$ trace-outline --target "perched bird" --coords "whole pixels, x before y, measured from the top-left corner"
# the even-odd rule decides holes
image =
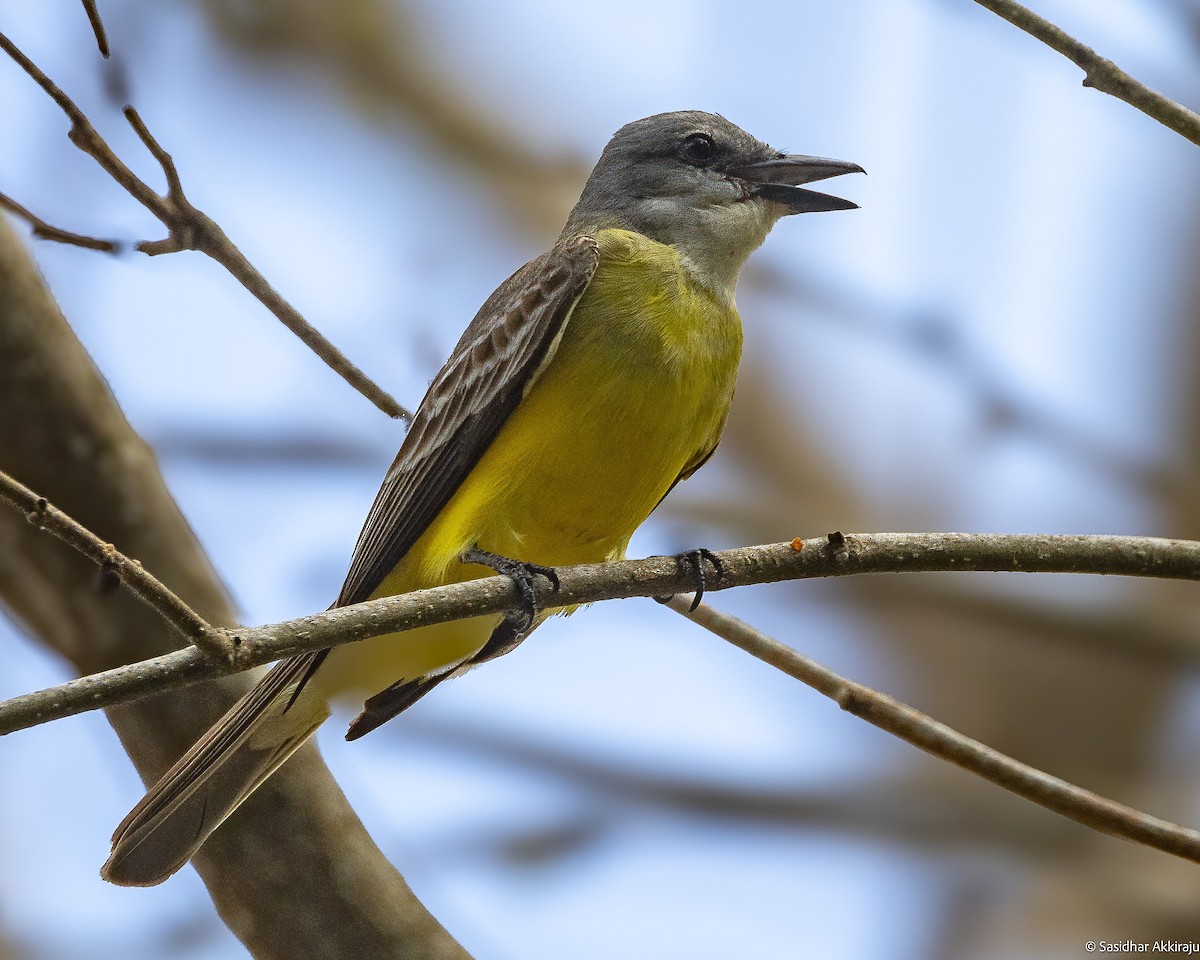
[[[282,660],[163,776],[117,828],[103,877],[118,884],[151,886],[179,870],[220,824],[305,741],[329,715],[328,698],[349,690],[373,692],[346,737],[354,739],[399,713],[443,680],[513,649],[544,616],[533,607],[532,577],[553,575],[552,566],[622,559],[635,530],[672,489],[710,458],[720,438],[735,385],[743,337],[733,295],[742,266],[780,218],[795,213],[851,209],[857,205],[800,186],[862,169],[853,163],[780,153],[716,114],[683,110],[626,124],[607,144],[553,248],[517,270],[486,300],[430,386],[364,524],[337,606],[502,572],[515,578],[528,602],[510,614],[429,627]],[[692,556],[698,576],[704,558]]]

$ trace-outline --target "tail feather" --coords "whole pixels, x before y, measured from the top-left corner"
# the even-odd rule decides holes
[[[183,866],[216,828],[304,742],[330,714],[326,702],[311,692],[300,696],[310,676],[324,658],[325,652],[295,656],[279,663],[215,724],[147,793],[115,830],[112,853],[100,873],[111,882],[132,887],[158,884]]]
[[[452,670],[441,673],[398,682],[367,699],[360,714],[352,721],[344,737],[349,741],[359,739],[410,707],[441,682],[452,675]]]

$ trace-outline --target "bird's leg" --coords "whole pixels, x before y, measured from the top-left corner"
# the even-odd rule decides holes
[[[362,712],[351,724],[346,736],[347,741],[358,739],[406,709],[443,681],[459,675],[479,664],[506,654],[518,646],[534,625],[538,613],[532,580],[538,575],[545,577],[556,591],[560,585],[554,568],[514,560],[474,547],[464,553],[461,558],[463,562],[481,564],[513,580],[522,596],[520,608],[506,613],[481,649],[471,657],[440,673],[399,681],[366,701]]]
[[[691,576],[694,587],[694,597],[688,612],[694,611],[699,605],[708,585],[703,563],[707,561],[711,566],[718,582],[724,575],[723,563],[714,552],[706,548],[698,548],[674,555],[680,574]],[[673,598],[669,596],[652,598],[661,603],[666,603]]]
[[[526,608],[518,612],[509,612],[496,627],[482,648],[472,656],[441,672],[409,680],[401,680],[366,700],[362,711],[350,725],[345,737],[349,741],[358,739],[410,707],[443,681],[462,675],[475,666],[509,653],[521,643],[529,631],[536,612],[531,616]],[[529,580],[539,572],[557,586],[557,578],[552,569],[530,564],[526,565],[479,550],[482,555],[520,567],[530,566]],[[463,559],[478,563],[483,560],[464,555]],[[506,569],[496,571],[517,578]],[[491,559],[485,564],[491,566]]]
[[[463,562],[482,565],[490,568],[498,574],[509,577],[517,587],[521,598],[520,608],[509,612],[493,635],[493,641],[498,633],[508,634],[509,638],[497,644],[502,645],[523,638],[534,626],[538,611],[533,585],[536,575],[542,575],[556,592],[559,587],[559,578],[553,567],[519,561],[486,551],[476,546],[465,551],[461,558]]]

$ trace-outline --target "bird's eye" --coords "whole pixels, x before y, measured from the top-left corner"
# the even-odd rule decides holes
[[[701,133],[695,133],[686,137],[679,146],[680,153],[684,160],[697,165],[706,163],[712,160],[717,154],[717,148],[711,136]]]

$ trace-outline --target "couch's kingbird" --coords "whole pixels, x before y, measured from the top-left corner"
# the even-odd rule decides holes
[[[861,169],[852,163],[778,152],[716,114],[688,111],[653,116],[623,126],[604,150],[554,246],[519,269],[487,299],[432,382],[366,519],[337,606],[483,576],[497,569],[509,572],[622,558],[633,533],[674,485],[704,464],[718,443],[735,385],[743,333],[733,297],[739,271],[778,219],[789,214],[849,209],[856,205],[800,186]],[[227,816],[301,745],[329,715],[328,698],[348,690],[373,693],[348,735],[356,738],[402,710],[439,682],[513,648],[538,621],[530,615],[489,617],[425,628],[290,658],[279,663],[157,782],[117,829],[103,876],[117,884],[146,885],[160,882],[183,865]]]

